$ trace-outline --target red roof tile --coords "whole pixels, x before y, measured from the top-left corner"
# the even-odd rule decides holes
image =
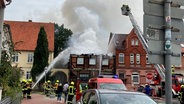
[[[34,51],[37,44],[37,40],[40,29],[41,25],[42,27],[43,25],[46,32],[48,41],[49,51],[54,51],[54,23],[46,23],[34,22],[28,21],[30,22],[16,21],[5,21],[5,24],[9,24],[10,26],[10,28],[12,36],[13,42],[15,45],[15,50],[20,51]]]

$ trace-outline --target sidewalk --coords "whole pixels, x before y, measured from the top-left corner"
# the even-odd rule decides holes
[[[32,99],[25,99],[27,98],[22,99],[22,103],[20,104],[64,104],[66,103],[57,102],[57,97],[51,96],[52,97],[47,97],[44,95],[37,93],[33,93],[32,95]],[[63,97],[62,100],[64,100]]]

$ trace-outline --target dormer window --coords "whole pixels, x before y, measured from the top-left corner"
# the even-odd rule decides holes
[[[131,40],[131,45],[134,45],[134,39]]]
[[[106,58],[102,60],[102,65],[108,65],[109,64],[109,60]]]
[[[131,45],[133,46],[137,46],[138,44],[138,39],[135,39],[135,38],[131,40]]]
[[[138,45],[138,39],[135,39],[135,45]]]
[[[89,65],[96,65],[96,59],[94,58],[90,58],[89,61]]]
[[[77,60],[77,64],[80,65],[84,64],[84,58],[80,57],[78,57]]]

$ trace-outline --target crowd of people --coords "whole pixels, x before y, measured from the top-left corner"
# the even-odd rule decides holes
[[[59,80],[55,80],[57,81],[52,85],[51,81],[49,80],[43,84],[44,91],[46,96],[49,96],[55,94],[56,98],[57,96],[57,100],[58,102],[62,102],[62,94],[63,96],[64,94],[64,98],[63,101],[66,103],[67,100],[67,104],[72,104],[72,101],[75,94],[75,90],[74,83],[73,81],[69,83],[67,82],[66,81],[63,85]]]
[[[67,104],[72,104],[72,101],[74,97],[76,88],[74,87],[74,83],[73,81],[69,83],[67,82],[66,81],[63,85],[59,80],[56,80],[56,81],[53,85],[49,79],[48,81],[46,81],[43,85],[44,93],[46,96],[55,95],[57,97],[57,101],[59,102],[63,102],[64,100],[65,104],[67,101]],[[32,79],[25,80],[25,79],[21,81],[22,93],[22,97],[24,98],[31,99],[32,83]],[[62,99],[62,94],[64,97],[63,101]]]

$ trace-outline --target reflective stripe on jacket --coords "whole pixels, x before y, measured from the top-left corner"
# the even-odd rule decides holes
[[[68,91],[69,96],[70,95],[74,95],[74,86],[69,86]]]

